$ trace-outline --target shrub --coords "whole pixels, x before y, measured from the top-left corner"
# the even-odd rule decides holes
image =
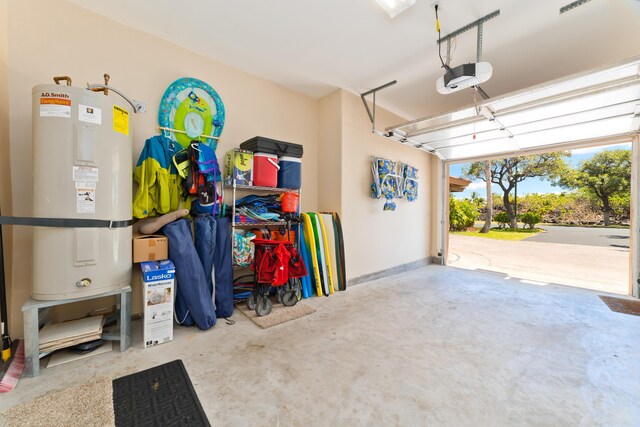
[[[510,224],[510,220],[509,215],[505,212],[500,212],[495,215],[493,219],[494,221],[499,223],[499,227],[503,229],[506,225]]]
[[[469,201],[465,200],[460,201],[453,197],[450,198],[449,215],[449,219],[450,231],[462,231],[473,226],[475,221],[479,216],[477,208]]]
[[[572,192],[537,194],[532,193],[518,197],[518,212],[535,212],[542,216],[542,222],[549,223],[585,225],[602,223],[602,206],[589,194],[583,191]],[[611,197],[610,202],[612,210],[612,222],[619,224],[629,224],[630,212],[630,194]],[[494,215],[505,211],[501,195],[493,194],[493,211]],[[486,210],[483,206],[479,210],[482,215]],[[514,198],[512,194],[510,199],[513,203]]]
[[[628,220],[630,217],[630,192],[623,194],[616,194],[610,197],[610,201],[611,207],[613,211],[613,215],[619,217],[623,220]]]
[[[527,212],[523,214],[522,214],[520,219],[524,224],[528,225],[530,229],[534,229],[534,228],[536,224],[541,222],[542,221],[542,217],[539,213],[535,212]]]

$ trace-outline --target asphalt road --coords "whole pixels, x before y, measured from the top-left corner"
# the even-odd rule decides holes
[[[624,229],[579,227],[547,226],[538,226],[546,231],[535,235],[526,239],[526,241],[531,242],[560,243],[578,245],[603,247],[624,248],[628,249],[630,242],[630,229]]]

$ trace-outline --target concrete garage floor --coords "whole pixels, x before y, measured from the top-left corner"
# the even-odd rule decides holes
[[[449,256],[448,265],[454,267],[503,273],[511,277],[547,283],[556,283],[623,295],[629,295],[629,248],[567,244],[525,240],[519,241],[505,241],[469,236],[449,234]]]
[[[83,383],[98,375],[120,376],[178,358],[182,358],[212,425],[491,425],[594,425],[637,426],[640,419],[640,317],[611,312],[594,292],[555,285],[539,286],[504,280],[502,276],[447,267],[430,266],[359,285],[327,298],[314,298],[307,302],[318,310],[312,315],[262,331],[236,310],[234,327],[221,322],[209,332],[177,327],[174,341],[151,349],[142,349],[139,322],[134,335],[134,348],[122,354],[114,352],[42,371],[40,378],[21,380],[17,389],[0,399],[2,409],[52,391]]]

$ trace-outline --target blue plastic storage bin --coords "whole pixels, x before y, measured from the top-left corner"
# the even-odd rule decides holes
[[[284,156],[278,158],[278,164],[280,168],[278,172],[278,181],[277,186],[278,188],[299,189],[301,188],[301,159],[294,157]]]

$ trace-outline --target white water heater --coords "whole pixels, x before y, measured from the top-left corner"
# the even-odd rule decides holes
[[[125,287],[131,283],[132,258],[132,207],[132,135],[131,122],[133,110],[122,98],[71,86],[49,84],[34,86],[33,91],[33,217],[58,219],[67,225],[54,227],[38,226],[33,228],[33,271],[32,298],[42,300],[55,300],[89,296]]]

